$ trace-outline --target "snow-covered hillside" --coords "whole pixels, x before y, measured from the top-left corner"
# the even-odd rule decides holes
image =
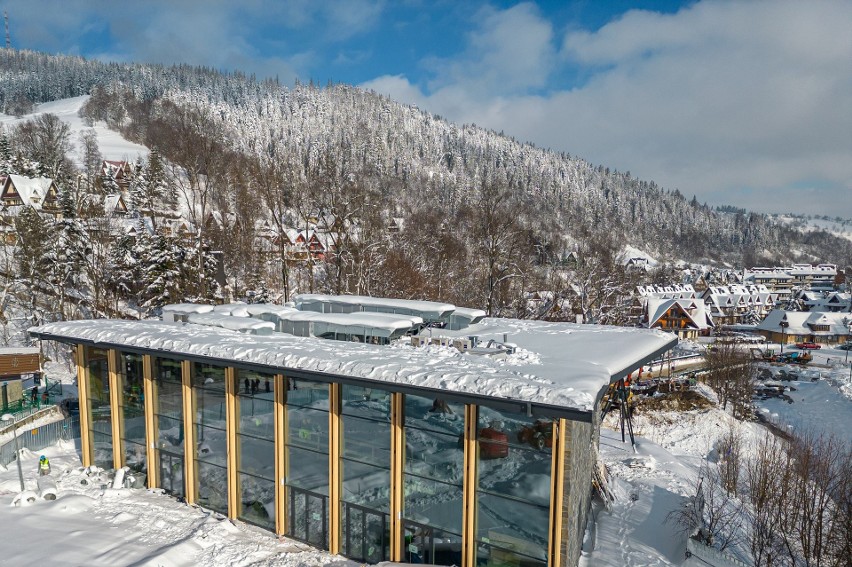
[[[104,159],[111,160],[124,160],[135,161],[139,156],[146,157],[149,151],[146,147],[124,139],[119,133],[109,129],[104,124],[99,124],[89,127],[78,114],[79,110],[88,99],[88,95],[39,104],[33,113],[18,118],[0,113],[0,123],[7,127],[12,126],[41,114],[51,113],[57,116],[70,127],[70,140],[75,145],[70,156],[76,165],[81,166],[83,161],[81,152],[80,135],[84,130],[92,129],[96,132],[99,149]]]
[[[833,218],[823,217],[802,216],[793,214],[778,214],[776,215],[770,215],[775,221],[806,233],[818,231],[824,231],[835,236],[852,241],[852,219]]]

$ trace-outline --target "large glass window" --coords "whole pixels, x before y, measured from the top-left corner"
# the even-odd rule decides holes
[[[287,535],[323,549],[328,549],[329,429],[329,388],[327,384],[291,379],[288,383],[287,400],[287,469],[286,477],[288,516]]]
[[[182,371],[180,361],[171,359],[155,358],[153,366],[154,382],[153,386],[155,419],[157,430],[157,460],[159,464],[159,486],[171,494],[182,497],[186,495],[184,480],[184,428],[182,404]]]
[[[196,438],[195,458],[196,484],[199,505],[224,514],[228,514],[226,409],[225,396],[225,367],[195,362],[192,366],[192,389],[194,413],[193,421]]]
[[[405,395],[405,451],[403,524],[405,541],[404,562],[444,565],[461,565],[461,539],[463,515],[463,472],[464,460],[462,436],[464,429],[464,406],[451,404],[442,399]]]
[[[545,419],[530,418],[522,414],[502,412],[480,405],[478,421],[478,482],[476,498],[477,502],[477,563],[512,566],[546,566],[549,534],[549,514],[552,450],[552,421]]]
[[[143,384],[143,355],[128,353],[120,353],[119,360],[119,388],[121,393],[119,397],[119,419],[121,420],[122,448],[125,465],[134,473],[135,487],[144,487],[147,473],[147,458],[146,447]]]
[[[244,371],[239,371],[236,376],[236,385],[235,389],[238,393],[237,414],[235,418],[237,426],[238,481],[240,497],[239,519],[270,529],[275,529],[275,467],[273,375]]]
[[[110,469],[114,468],[113,447],[108,362],[108,350],[86,346],[86,374],[89,411],[90,436],[92,448],[92,463],[104,469]]]
[[[389,560],[389,524],[390,450],[391,436],[390,413],[390,393],[382,390],[342,385],[343,447],[341,463],[343,485],[342,500],[342,553],[346,556],[363,562],[372,563]]]

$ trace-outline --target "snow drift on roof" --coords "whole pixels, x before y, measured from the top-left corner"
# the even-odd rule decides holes
[[[597,395],[620,373],[634,370],[641,364],[674,346],[677,340],[672,334],[638,329],[499,319],[486,319],[476,327],[454,332],[459,336],[479,334],[486,338],[507,336],[520,347],[518,353],[504,362],[463,354],[454,349],[441,347],[379,346],[276,334],[269,336],[251,336],[213,327],[178,325],[157,321],[91,320],[51,323],[30,329],[31,333],[44,339],[56,339],[68,342],[83,341],[136,348],[166,351],[173,355],[202,356],[223,360],[264,365],[283,370],[297,369],[384,383],[407,385],[466,394],[473,394],[587,411],[592,411]]]

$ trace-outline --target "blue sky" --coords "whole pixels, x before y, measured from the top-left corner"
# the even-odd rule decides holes
[[[286,85],[296,80],[337,81],[367,87],[457,122],[476,124],[623,171],[712,204],[730,204],[760,211],[852,216],[852,4],[847,0],[777,0],[625,1],[499,2],[432,0],[149,1],[121,2],[102,0],[15,0],[2,3],[9,14],[13,47],[107,60],[196,64],[277,77]]]

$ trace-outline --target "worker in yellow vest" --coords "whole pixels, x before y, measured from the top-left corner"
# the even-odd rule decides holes
[[[49,461],[46,456],[42,455],[39,460],[39,476],[45,476],[51,473]]]

